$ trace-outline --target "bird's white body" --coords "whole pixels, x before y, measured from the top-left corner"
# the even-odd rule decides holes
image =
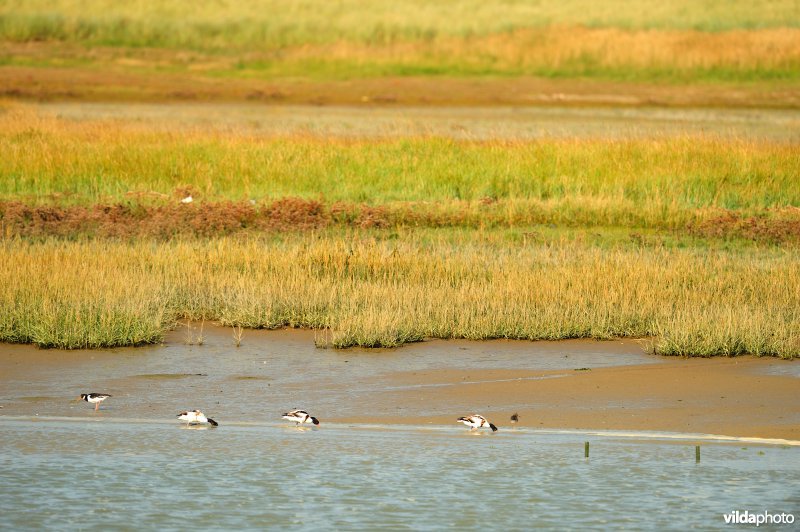
[[[493,432],[497,431],[497,427],[490,423],[487,419],[480,415],[472,414],[473,415],[461,417],[456,420],[461,423],[462,423],[471,428],[471,430],[476,430],[482,427],[486,427],[490,428]]]
[[[307,411],[301,410],[293,410],[289,412],[282,415],[282,419],[293,421],[299,425],[305,423],[312,423],[315,425],[319,425],[319,421],[314,417],[309,415]]]
[[[111,396],[110,394],[98,393],[90,393],[86,394],[80,394],[80,399],[92,404],[95,404],[95,411],[97,411],[99,407],[99,404]]]
[[[188,204],[193,202],[193,197],[190,195],[189,195],[180,200],[182,204]]]
[[[180,420],[185,421],[189,424],[204,423],[208,423],[214,426],[219,424],[215,421],[206,417],[201,411],[197,410],[192,410],[190,411],[185,411],[178,414],[177,418]]]

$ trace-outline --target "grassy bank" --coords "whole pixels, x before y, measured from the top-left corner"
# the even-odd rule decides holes
[[[302,326],[319,329],[320,344],[338,346],[392,346],[425,338],[514,338],[527,339],[651,337],[657,353],[701,356],[751,354],[791,357],[800,355],[800,263],[796,251],[800,235],[800,189],[795,185],[800,166],[794,144],[725,139],[708,136],[628,140],[459,141],[436,138],[350,140],[316,137],[265,137],[236,132],[164,130],[122,121],[72,121],[34,114],[22,106],[8,105],[0,116],[0,262],[0,340],[69,348],[132,345],[157,341],[179,318],[204,319],[248,327]],[[187,206],[178,201],[190,192],[196,200]]]
[[[227,48],[221,51],[116,47],[86,48],[82,45],[54,41],[8,44],[0,54],[0,66],[64,69],[103,69],[109,77],[118,72],[128,72],[153,76],[190,76],[207,80],[258,79],[262,80],[305,79],[317,81],[419,76],[457,77],[533,77],[557,79],[579,78],[627,82],[704,83],[737,84],[759,82],[787,83],[799,80],[800,52],[795,44],[800,37],[800,29],[790,28],[733,31],[709,34],[692,30],[622,30],[614,28],[557,27],[532,30],[527,29],[494,35],[467,38],[447,37],[409,42],[339,42],[319,44],[303,43],[276,49],[267,46],[238,51]]]
[[[525,28],[540,28],[554,25],[599,28],[613,27],[634,30],[678,29],[717,32],[736,29],[757,29],[783,27],[800,27],[796,0],[771,0],[767,6],[738,0],[728,2],[679,0],[667,3],[651,0],[611,0],[598,4],[589,0],[567,0],[559,2],[521,2],[510,0],[446,0],[433,3],[420,0],[405,1],[401,10],[391,0],[375,0],[367,3],[357,0],[326,2],[315,0],[298,0],[288,3],[278,0],[257,0],[245,3],[226,0],[197,0],[189,10],[183,2],[144,0],[122,3],[111,0],[85,0],[79,3],[69,0],[1,0],[0,5],[0,38],[19,41],[40,40],[63,40],[88,44],[140,47],[176,47],[194,49],[273,47],[343,41],[369,43],[430,40],[440,37],[469,37],[504,33]]]
[[[63,0],[54,2],[0,1],[0,65],[49,69],[81,69],[201,77],[208,79],[291,79],[331,80],[418,76],[575,78],[642,82],[746,84],[756,82],[794,82],[800,75],[800,22],[795,1],[772,1],[768,9],[746,2],[672,2],[667,5],[653,1],[598,3],[580,0],[565,3],[491,2],[413,2],[398,10],[394,2],[282,2],[275,0],[247,3],[200,1],[187,11],[182,3],[144,1],[127,3],[93,0],[79,4]]]
[[[490,205],[498,201],[509,214],[530,209],[551,212],[553,221],[574,219],[575,224],[614,225],[673,227],[684,225],[698,209],[726,209],[750,215],[800,205],[800,189],[795,185],[800,167],[794,144],[721,139],[712,136],[630,140],[559,140],[470,142],[431,138],[352,140],[307,137],[269,138],[225,132],[160,132],[115,121],[77,122],[36,115],[22,107],[8,106],[0,119],[0,199],[37,204],[84,205],[127,202],[171,202],[191,191],[197,201],[268,201],[286,197],[377,205],[399,202],[482,202]]]
[[[598,248],[572,241],[543,245],[509,241],[498,233],[420,231],[403,234],[359,231],[349,234],[323,233],[264,238],[155,242],[150,240],[71,242],[51,239],[36,243],[6,238],[0,245],[0,260],[8,266],[0,271],[0,340],[60,347],[96,347],[158,341],[177,318],[221,320],[223,324],[250,327],[304,326],[328,330],[318,338],[335,346],[392,346],[429,337],[551,339],[568,338],[655,337],[654,349],[657,353],[703,356],[749,353],[787,357],[800,355],[800,259],[777,248],[713,252],[645,247]]]

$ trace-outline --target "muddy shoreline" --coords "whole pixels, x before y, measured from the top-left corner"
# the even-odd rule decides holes
[[[661,431],[800,440],[800,406],[796,400],[800,382],[800,365],[795,361],[749,357],[702,359],[665,358],[647,354],[636,341],[429,341],[393,349],[315,349],[312,330],[246,331],[241,348],[234,347],[230,329],[205,325],[203,345],[186,345],[184,329],[171,332],[162,346],[89,351],[40,350],[31,346],[0,344],[0,416],[96,416],[100,418],[170,418],[183,408],[199,408],[221,421],[275,421],[286,408],[306,408],[325,421],[414,425],[453,424],[458,416],[478,411],[505,430],[512,412],[520,415],[519,427],[550,429],[621,430]],[[114,394],[96,415],[87,404],[73,399],[86,390]]]

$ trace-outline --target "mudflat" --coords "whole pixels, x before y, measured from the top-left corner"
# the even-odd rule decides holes
[[[29,108],[44,116],[53,116],[72,122],[114,120],[117,127],[144,128],[148,131],[216,131],[223,134],[268,136],[296,135],[329,138],[354,138],[371,139],[417,137],[437,137],[479,141],[549,139],[635,139],[711,135],[718,138],[784,142],[797,142],[800,138],[800,111],[796,109],[776,109],[768,107],[666,107],[640,104],[612,106],[591,99],[580,105],[558,100],[546,105],[478,105],[444,106],[347,104],[309,105],[242,102],[117,102],[109,103],[65,101],[27,104]]]
[[[481,411],[497,425],[508,426],[511,413],[518,413],[519,419],[517,426],[538,428],[597,429],[682,432],[800,440],[800,410],[797,399],[800,382],[797,377],[795,363],[771,359],[741,357],[734,359],[662,359],[659,363],[566,371],[483,370],[456,369],[397,373],[385,376],[387,386],[409,385],[406,389],[386,392],[380,401],[388,404],[430,402],[457,410]],[[378,416],[357,416],[346,419],[353,422],[448,423],[455,420],[452,416],[435,415],[422,418],[393,418],[390,422]]]
[[[120,102],[246,102],[305,105],[454,106],[503,106],[594,105],[633,107],[640,106],[758,108],[797,109],[800,104],[800,92],[793,83],[757,82],[737,85],[705,83],[687,85],[530,77],[475,78],[406,76],[341,80],[322,80],[286,79],[273,80],[216,78],[206,76],[160,72],[155,76],[148,72],[138,74],[134,69],[84,68],[77,66],[66,68],[45,68],[7,65],[0,67],[0,96],[29,101]]]
[[[188,327],[171,332],[163,345],[109,350],[79,351],[41,350],[31,346],[0,344],[0,415],[156,419],[171,418],[182,409],[199,408],[219,421],[280,422],[280,413],[288,408],[305,408],[325,422],[401,424],[454,424],[457,417],[475,412],[483,414],[503,430],[510,428],[510,414],[519,413],[519,427],[549,429],[624,430],[662,431],[800,440],[800,366],[796,361],[749,357],[698,359],[665,358],[647,354],[640,342],[575,340],[555,342],[435,340],[412,344],[396,349],[320,349],[315,347],[312,330],[245,331],[241,347],[234,347],[230,328],[204,325],[202,345],[186,343]],[[96,414],[88,404],[73,400],[86,391],[113,394]]]

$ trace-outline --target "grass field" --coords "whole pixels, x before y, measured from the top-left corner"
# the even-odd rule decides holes
[[[800,241],[800,187],[795,186],[800,164],[793,143],[721,139],[710,136],[622,140],[457,141],[439,138],[366,139],[352,140],[309,137],[264,137],[233,133],[156,131],[112,121],[75,122],[39,115],[23,106],[10,105],[0,119],[0,192],[2,223],[6,232],[31,236],[97,234],[151,236],[178,234],[210,235],[244,229],[320,227],[334,225],[381,227],[395,226],[518,227],[546,224],[573,227],[615,227],[662,230],[706,236],[744,237],[767,242]],[[191,193],[198,206],[182,207],[177,200]],[[95,206],[121,205],[118,209],[99,209]]]
[[[322,234],[246,239],[216,239],[156,243],[151,241],[33,242],[6,239],[0,248],[0,258],[7,266],[0,274],[0,339],[56,347],[97,347],[158,341],[177,318],[220,320],[223,324],[250,327],[317,327],[320,344],[338,346],[392,346],[429,337],[551,339],[586,337],[656,337],[652,347],[657,353],[698,356],[752,354],[790,357],[800,355],[800,262],[796,254],[776,250],[705,251],[649,248],[603,250],[567,242],[543,246],[512,243],[497,234],[422,232],[386,239],[385,234],[360,231],[348,235]]]
[[[796,1],[746,2],[500,1],[388,2],[254,1],[154,2],[0,0],[0,97],[0,208],[0,327],[0,340],[70,348],[156,343],[178,319],[215,320],[235,327],[315,327],[320,346],[393,346],[426,338],[643,338],[656,353],[693,356],[750,354],[800,357],[800,165],[795,134],[764,135],[775,115],[800,108],[800,12]],[[36,111],[30,100],[93,102],[236,102],[240,105],[347,104],[361,109],[450,106],[601,106],[635,109],[653,123],[666,121],[654,109],[713,111],[735,106],[740,112],[689,135],[669,133],[611,137],[463,140],[454,136],[351,136],[260,133],[253,127],[188,127],[169,114],[160,122],[141,119],[133,105],[110,119],[63,118]],[[747,121],[761,109],[771,109],[771,121]]]
[[[401,9],[390,0],[377,0],[366,3],[358,0],[323,2],[316,0],[299,0],[288,3],[278,0],[259,0],[244,3],[227,0],[201,0],[193,2],[190,10],[183,2],[143,0],[122,3],[111,0],[3,0],[0,5],[0,37],[12,41],[59,40],[99,45],[193,49],[276,47],[345,41],[378,44],[389,42],[428,41],[441,37],[472,37],[507,33],[521,29],[554,26],[582,26],[590,28],[617,28],[629,30],[692,30],[706,32],[720,32],[738,29],[800,28],[800,16],[796,0],[772,0],[766,3],[676,0],[672,2],[610,0],[599,4],[586,0],[567,0],[559,2],[524,2],[512,0],[446,0],[434,3],[418,0],[404,1]]]
[[[309,137],[271,138],[225,133],[173,133],[127,128],[115,121],[73,122],[36,114],[12,105],[0,118],[0,198],[25,198],[86,204],[129,200],[131,192],[151,192],[171,197],[176,187],[191,188],[199,198],[210,201],[275,199],[287,196],[378,204],[397,201],[434,201],[494,199],[584,203],[604,208],[611,216],[598,224],[617,224],[613,212],[642,211],[642,217],[702,208],[734,209],[749,212],[800,204],[800,187],[795,187],[800,164],[793,144],[694,137],[614,141],[602,140],[558,140],[491,142],[464,142],[434,138],[342,140]]]
[[[0,123],[0,149],[8,155],[0,161],[0,214],[4,240],[0,339],[57,347],[94,347],[154,342],[179,318],[216,320],[246,327],[300,326],[321,329],[319,342],[336,346],[392,346],[425,338],[499,338],[650,337],[657,353],[708,356],[748,353],[792,357],[800,352],[800,264],[796,251],[800,236],[798,161],[793,144],[696,138],[567,141],[473,142],[431,138],[350,141],[308,137],[272,138],[202,132],[171,133],[112,122],[73,122],[41,116],[13,105]],[[190,191],[197,200],[186,206],[177,201]]]
[[[773,1],[767,6],[745,2],[605,2],[601,5],[585,0],[566,2],[411,2],[398,9],[394,2],[280,2],[273,0],[248,3],[199,1],[188,12],[182,3],[145,1],[125,3],[97,0],[77,4],[67,0],[52,2],[0,1],[0,68],[7,71],[0,88],[6,94],[39,98],[203,98],[202,87],[224,81],[258,81],[279,83],[269,94],[296,93],[298,80],[320,85],[334,81],[405,78],[426,78],[594,80],[625,83],[665,84],[677,87],[703,85],[774,93],[766,102],[789,90],[792,98],[778,97],[778,104],[796,106],[796,84],[800,76],[800,15],[795,1]],[[162,92],[131,91],[115,77],[121,74],[137,79],[159,77],[155,84],[171,86]],[[67,86],[53,77],[65,71],[93,77],[86,85]],[[321,95],[303,88],[308,94],[300,101],[315,101]],[[234,89],[216,97],[242,98]],[[260,91],[252,87],[241,92],[252,97]],[[482,94],[480,103],[492,102],[491,94]],[[382,89],[392,93],[392,83]]]

